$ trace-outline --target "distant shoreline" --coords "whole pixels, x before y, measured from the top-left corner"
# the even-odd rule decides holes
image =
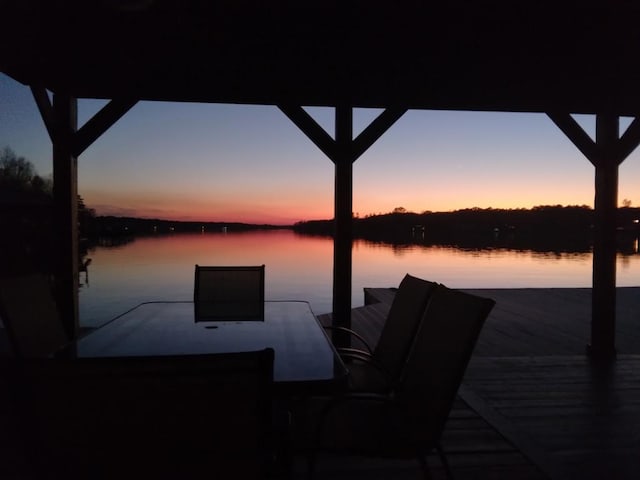
[[[182,221],[128,217],[106,216],[95,216],[85,228],[85,234],[90,237],[108,235],[132,235],[158,233],[164,233],[229,231],[273,230],[282,229],[292,229],[291,225],[252,224],[239,222],[212,222]]]
[[[398,245],[407,244],[429,244],[450,245],[462,248],[506,248],[588,252],[593,246],[594,210],[585,206],[558,206],[537,206],[532,209],[466,209],[449,212],[425,212],[420,214],[402,211],[353,219],[353,238]],[[290,225],[253,224],[238,222],[211,222],[179,221],[109,216],[95,216],[84,225],[83,237],[90,241],[102,238],[120,239],[143,235],[182,233],[230,233],[287,229],[303,235],[334,237],[334,220],[316,220],[300,222]],[[626,253],[636,253],[638,239],[640,235],[640,208],[623,207],[618,210],[618,230],[619,250]]]
[[[422,227],[430,223],[445,224],[459,224],[478,223],[490,225],[499,229],[512,227],[516,224],[520,225],[533,223],[541,227],[558,227],[562,229],[593,224],[594,209],[585,205],[578,206],[544,205],[531,208],[500,209],[475,207],[441,212],[426,211],[421,213],[411,212],[399,207],[390,212],[352,218],[354,226],[370,226],[383,223],[385,227],[408,225]],[[291,224],[281,224],[211,221],[166,219],[94,214],[94,219],[97,223],[112,227],[119,225],[133,227],[156,227],[167,231],[172,227],[177,230],[186,231],[196,231],[202,228],[215,230],[224,227],[236,229],[268,229],[323,230],[333,225],[333,219],[319,219],[298,221]],[[631,229],[640,227],[640,207],[618,207],[618,224],[621,229]]]

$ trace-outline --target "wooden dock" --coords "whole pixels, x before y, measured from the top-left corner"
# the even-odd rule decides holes
[[[446,428],[443,441],[445,448],[457,453],[451,454],[455,478],[635,479],[640,477],[640,287],[617,288],[617,360],[607,367],[596,367],[585,353],[590,334],[591,289],[474,289],[465,291],[497,300],[496,306],[487,320],[459,392],[459,401]],[[366,305],[352,310],[352,324],[369,342],[376,342],[394,294],[392,289],[365,289]],[[466,449],[465,445],[469,438],[477,439],[479,448]],[[331,314],[318,316],[322,323],[331,321]],[[460,412],[469,421],[460,421]]]
[[[552,355],[583,355],[590,338],[591,304],[591,290],[586,288],[525,288],[521,289],[462,289],[469,293],[494,299],[496,303],[486,322],[475,349],[474,356],[529,356]],[[640,354],[640,287],[619,287],[617,291],[617,332],[616,343],[619,354]],[[352,309],[352,324],[367,338],[376,341],[394,295],[394,289],[382,288],[364,288],[365,306]],[[329,321],[330,316],[320,314],[321,321]]]
[[[593,366],[586,355],[574,356],[557,356],[517,357],[475,357],[471,363],[458,396],[520,451],[552,479],[640,479],[640,355],[619,355],[615,363],[606,368]]]
[[[590,289],[474,289],[465,291],[495,299],[497,303],[486,322],[443,436],[443,445],[457,480],[500,479],[605,479],[634,480],[640,477],[640,288],[617,288],[618,360],[608,368],[597,368],[584,353],[590,334]],[[419,469],[414,461],[348,459],[322,456],[315,479],[420,479]],[[367,302],[375,302],[352,310],[352,325],[375,345],[394,294],[393,289],[367,289]],[[306,479],[305,459],[300,456],[295,458],[293,479]],[[428,458],[436,480],[445,476],[436,456]],[[14,478],[7,469],[11,462],[0,462],[0,478]],[[321,322],[331,323],[331,314],[319,315]]]

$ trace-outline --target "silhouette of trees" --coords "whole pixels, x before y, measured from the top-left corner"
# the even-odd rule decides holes
[[[78,194],[78,220],[80,228],[80,233],[85,233],[92,228],[92,222],[94,222],[96,215],[95,210],[87,207],[84,202],[83,198]]]
[[[33,164],[22,156],[18,156],[9,146],[3,148],[0,154],[0,187],[6,191],[18,191],[50,194],[52,190],[52,181],[49,179],[44,179],[36,173]]]
[[[53,183],[51,178],[44,178],[38,175],[32,162],[17,154],[8,146],[0,150],[0,232],[0,262],[7,272],[32,270],[50,271],[52,256],[51,248],[54,243],[54,238],[52,218],[53,214]],[[88,229],[95,218],[95,211],[86,206],[81,196],[78,195],[78,214],[81,236]],[[87,254],[81,250],[81,255]]]
[[[8,146],[0,150],[0,230],[3,234],[0,238],[0,262],[6,272],[20,272],[34,270],[49,271],[51,266],[52,223],[51,225],[52,205],[51,189],[43,178],[37,175],[33,164],[23,157],[19,156]]]
[[[402,212],[397,208],[388,214],[372,215],[354,220],[353,231],[356,238],[392,243],[415,243],[455,245],[461,247],[494,247],[537,248],[544,250],[588,251],[591,245],[594,219],[594,210],[586,205],[563,206],[559,205],[542,205],[527,209],[500,209],[475,207],[448,212],[433,212],[427,211],[422,213]],[[640,231],[640,208],[622,207],[618,212],[619,237],[637,236]],[[292,227],[296,231],[307,234],[331,236],[333,232],[333,223],[330,219],[306,222],[298,222]]]
[[[23,157],[18,157],[9,147],[5,147],[0,156],[0,182],[2,182],[3,187],[28,188],[33,177],[33,165]]]
[[[18,200],[13,203],[32,203],[33,198],[46,196],[50,200],[53,190],[53,183],[51,178],[44,178],[37,174],[35,168],[31,162],[23,157],[17,155],[10,147],[6,146],[2,150],[0,154],[0,188],[13,195],[14,199]],[[92,220],[95,216],[95,210],[91,209],[86,206],[82,197],[78,194],[78,209],[79,221],[81,226]],[[15,192],[20,192],[23,194],[15,196]]]

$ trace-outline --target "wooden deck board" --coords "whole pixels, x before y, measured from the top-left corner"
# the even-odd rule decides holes
[[[591,288],[525,288],[523,289],[463,289],[467,292],[494,299],[496,304],[486,322],[475,350],[475,355],[487,356],[544,355],[582,355],[590,340],[591,304]],[[640,354],[640,287],[621,287],[616,290],[617,294],[616,325],[616,344],[619,353]],[[365,297],[369,303],[377,299],[384,303],[392,301],[394,293],[393,289],[375,288],[367,288]]]
[[[520,479],[543,480],[548,478],[544,473],[490,425],[461,400],[457,400],[446,426],[442,441],[443,446],[456,480],[473,479]],[[391,460],[356,457],[345,457],[324,454],[319,457],[317,474],[313,477],[319,480],[348,478],[358,480],[396,479],[400,480],[421,478],[420,469],[416,460]],[[444,470],[435,455],[430,455],[428,461],[435,480],[445,479]],[[298,455],[294,460],[294,479],[306,478],[304,457]]]
[[[486,322],[458,396],[472,408],[469,418],[477,413],[481,419],[461,425],[453,416],[445,431],[451,448],[464,450],[464,445],[474,445],[479,448],[473,459],[458,459],[456,477],[469,478],[538,478],[541,474],[553,479],[635,479],[640,477],[640,287],[617,288],[617,361],[608,369],[596,367],[584,352],[590,336],[591,289],[472,289],[467,292],[495,299],[497,303]],[[373,338],[381,324],[379,318],[367,326],[368,318],[376,307],[375,317],[380,317],[381,309],[374,301],[379,300],[388,306],[395,292],[389,289],[367,289],[367,305],[354,309],[353,328]],[[497,433],[520,456],[517,465],[500,472],[500,463],[508,457],[507,452],[499,453],[502,444],[488,440]],[[491,464],[485,472],[477,465],[470,472],[461,467],[467,461]],[[324,315],[321,321],[330,322],[330,315]],[[537,467],[533,471],[527,461]]]
[[[553,478],[597,479],[601,478],[624,479],[637,478],[640,473],[640,355],[619,355],[615,363],[607,369],[595,368],[586,355],[576,356],[514,357],[474,357],[470,363],[460,395],[499,431]]]

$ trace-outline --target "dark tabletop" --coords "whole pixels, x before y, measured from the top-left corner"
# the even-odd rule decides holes
[[[258,350],[270,347],[275,350],[274,369],[274,383],[281,386],[299,386],[325,388],[339,385],[346,380],[346,369],[310,308],[307,302],[265,302],[265,321],[223,321],[195,322],[193,302],[154,302],[142,304],[80,340],[75,346],[77,357],[95,357],[177,355],[235,352]]]

